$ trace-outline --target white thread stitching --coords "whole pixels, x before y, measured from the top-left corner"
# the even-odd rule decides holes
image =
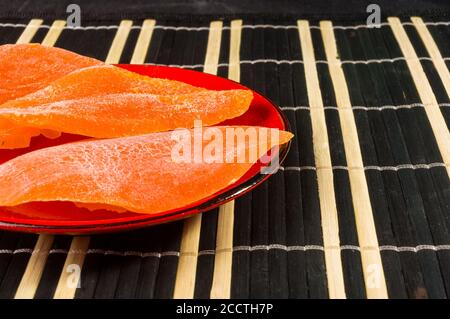
[[[16,250],[2,249],[0,250],[0,254],[12,254],[29,253],[29,254],[33,253],[33,249],[29,248],[30,249],[23,248],[25,249],[14,249]]]
[[[426,106],[421,103],[411,103],[413,104],[395,105],[371,106],[362,106],[342,107],[342,108],[335,106],[325,106],[322,108],[325,110],[354,109],[353,110],[376,111],[380,111],[388,109],[395,110],[402,109],[423,108]],[[281,107],[282,110],[289,111],[307,110],[314,109],[306,106],[295,106],[293,107]],[[450,107],[450,103],[438,103],[438,107]],[[323,109],[316,107],[315,109]]]
[[[303,60],[296,59],[292,60],[263,59],[257,59],[253,60],[241,60],[239,63],[242,65],[248,64],[252,65],[264,63],[270,63],[279,65],[288,64],[288,65],[303,64]],[[386,59],[380,59],[358,60],[342,60],[340,64],[354,64],[352,65],[360,64],[364,64],[366,65],[374,63],[393,63],[399,61],[404,61],[408,60],[404,57],[396,57],[398,58]],[[204,64],[185,65],[175,64],[166,64],[148,63],[144,63],[148,65],[162,66],[166,66],[184,68],[200,68],[204,67]],[[432,61],[432,59],[428,57],[418,57],[420,58],[410,60],[418,60],[420,61],[424,60],[428,61]],[[328,64],[328,61],[324,60],[316,60],[315,63],[318,64]],[[227,67],[230,65],[227,63],[219,63],[217,67]],[[442,59],[445,61],[450,61],[450,57],[446,57]]]
[[[282,250],[289,252],[292,251],[323,251],[328,248],[331,249],[335,249],[339,247],[326,247],[319,245],[296,245],[290,246],[278,244],[270,244],[268,245],[261,245],[249,246],[243,245],[233,247],[232,251],[235,252],[246,251],[250,252],[259,251]],[[180,256],[180,252],[176,251],[156,252],[123,251],[95,249],[88,249],[85,254],[94,254],[119,256],[123,257],[127,256],[142,257],[140,258],[154,257],[159,258],[167,256]],[[380,251],[409,252],[413,252],[415,253],[426,250],[435,251],[450,250],[450,244],[448,245],[428,245],[406,246],[383,245],[378,247]],[[16,250],[4,249],[0,250],[0,254],[16,254],[25,253],[34,254],[39,252],[29,248],[25,248],[23,249],[14,249]],[[338,249],[345,250],[360,251],[364,248],[354,245],[341,245]],[[67,254],[70,250],[62,249],[51,249],[48,254]],[[214,255],[218,252],[214,250],[203,250],[198,252],[198,256],[205,255]],[[69,252],[74,254],[83,253],[83,251],[71,251]],[[367,249],[376,249],[376,247],[364,247]],[[226,252],[231,250],[222,250]]]
[[[431,169],[437,167],[444,167],[450,166],[443,163],[435,162],[437,163],[423,164],[401,164],[394,166],[380,166],[372,165],[361,167],[352,167],[336,165],[331,167],[334,170],[342,170],[363,169],[366,171],[370,170],[387,171],[397,171],[405,169],[417,170],[418,169]],[[326,167],[304,166],[287,166],[285,167],[280,167],[280,170],[287,171],[297,171],[312,170],[316,171],[318,169],[328,168]]]
[[[241,29],[282,29],[286,30],[293,29],[297,29],[297,25],[282,25],[260,24],[255,25],[243,25]],[[171,26],[155,25],[155,29],[169,30],[182,31],[180,30],[189,31],[205,31],[209,30],[209,27],[197,27],[175,26]],[[82,26],[78,27],[66,26],[63,28],[68,29],[85,31],[86,30],[102,30],[117,29],[120,25],[99,25],[97,26]],[[389,26],[389,22],[383,22],[378,25],[362,25],[346,26],[334,25],[332,29],[347,30],[355,30],[363,28],[367,28],[370,29],[379,26],[384,27]],[[430,26],[450,26],[450,21],[441,21],[439,22],[425,22],[425,25]],[[28,25],[21,23],[0,23],[0,27],[25,27]],[[142,29],[141,25],[133,25],[131,29]],[[404,25],[413,26],[413,23],[409,22],[403,22],[400,24]],[[309,29],[320,29],[320,26],[311,25]],[[43,24],[39,28],[49,28],[52,26]],[[225,25],[222,30],[229,30],[232,28]]]

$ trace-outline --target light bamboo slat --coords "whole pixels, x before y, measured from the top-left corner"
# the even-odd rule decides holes
[[[214,265],[213,280],[210,294],[210,298],[215,299],[229,299],[231,290],[232,268],[232,256],[233,238],[234,216],[234,200],[219,207],[219,213],[217,227],[216,247]]]
[[[68,284],[68,277],[72,274],[68,272],[68,265],[77,265],[80,270],[80,275],[83,267],[85,255],[89,245],[90,240],[90,236],[75,236],[72,240],[70,248],[68,253],[55,291],[54,298],[61,299],[69,299],[74,298],[79,282],[75,284]],[[80,277],[74,279],[79,281]]]
[[[21,299],[28,298],[33,298],[37,289],[39,283],[47,260],[49,251],[54,241],[54,237],[50,235],[40,235],[35,246],[15,295],[15,298]],[[65,25],[65,21],[59,20],[55,20],[46,35],[46,36],[42,42],[43,45],[49,46],[53,46],[56,42],[61,33],[62,29]],[[20,44],[29,43],[42,23],[42,20],[32,19],[19,38],[16,43]]]
[[[43,22],[43,20],[39,19],[32,19],[28,24],[16,42],[16,44],[23,44],[30,43],[32,39],[36,33]]]
[[[421,38],[428,52],[439,75],[441,79],[445,89],[448,97],[450,98],[450,73],[446,64],[441,54],[439,49],[427,27],[421,18],[417,17],[412,17],[411,19]]]
[[[151,40],[154,28],[156,21],[152,19],[148,19],[143,22],[141,30],[130,62],[132,64],[144,64],[145,60]]]
[[[304,64],[307,89],[312,125],[315,162],[317,168],[317,175],[324,246],[325,262],[326,266],[329,295],[330,298],[346,298],[341,258],[338,217],[335,197],[332,166],[325,115],[316,65],[312,40],[308,21],[302,20],[298,20],[298,28]]]
[[[178,299],[192,299],[194,295],[198,254],[198,250],[201,227],[202,215],[198,214],[184,221],[181,245],[180,246],[180,256],[178,262],[173,298]]]
[[[198,214],[190,218],[185,221],[183,231],[176,277],[173,297],[177,299],[182,298],[193,298],[194,294],[196,275],[199,242],[200,236],[202,215]],[[220,21],[213,21],[210,25],[204,68],[205,73],[213,74],[217,73],[219,58],[223,23]]]
[[[429,82],[412,44],[409,39],[399,19],[395,17],[391,17],[387,19],[404,56],[419,95],[423,104],[442,157],[447,169],[447,173],[450,177],[450,132],[447,127],[432,88]]]
[[[17,299],[30,299],[34,298],[35,293],[39,284],[47,259],[50,250],[52,246],[54,240],[54,236],[48,235],[40,235],[34,248],[29,260],[25,271],[22,277],[14,298]]]
[[[132,26],[133,22],[130,20],[123,20],[120,24],[113,41],[110,48],[109,52],[105,61],[105,63],[110,64],[114,64],[119,63],[124,47]]]
[[[54,295],[54,299],[73,299],[75,295],[76,289],[80,284],[81,268],[84,263],[86,252],[89,246],[90,241],[90,237],[74,237],[71,244],[69,252],[66,258],[65,263],[63,267],[63,271],[59,279]],[[80,273],[76,274],[69,272],[71,265],[78,265]],[[72,279],[71,276],[78,276]]]
[[[49,46],[51,47],[55,45],[57,40],[65,27],[66,21],[62,20],[57,20],[55,21],[54,21],[48,32],[43,40],[41,44],[45,46]]]
[[[233,20],[231,23],[230,39],[229,62],[228,79],[238,82],[240,81],[240,54],[241,42],[242,24],[242,20]]]
[[[359,142],[356,124],[351,106],[351,102],[345,77],[338,54],[334,33],[331,21],[322,21],[320,25],[324,46],[337,103],[348,168],[349,167],[353,168],[348,171],[353,202],[358,239],[359,240],[364,278],[366,282],[366,293],[368,298],[387,298],[387,290],[379,248],[377,236],[366,178],[363,166],[362,155]]]
[[[216,250],[212,285],[210,294],[210,298],[217,299],[226,299],[230,298],[232,273],[232,257],[233,239],[234,217],[234,210],[235,204],[233,200],[219,207],[219,214],[217,227],[216,244]],[[240,82],[240,52],[241,42],[242,20],[232,20],[231,25],[228,78],[237,82]]]
[[[86,236],[82,237],[73,237],[70,249],[67,255],[65,262],[64,267],[60,276],[54,296],[54,298],[63,299],[67,299],[74,298],[76,291],[78,285],[72,283],[68,284],[68,280],[72,279],[71,275],[74,275],[69,272],[67,267],[70,265],[78,265],[81,271],[84,263],[84,259],[88,248],[89,247],[90,237]],[[122,53],[133,22],[128,20],[123,20],[120,24],[112,43],[105,63],[114,64],[119,62]],[[81,278],[74,278],[78,280]]]
[[[210,29],[208,39],[207,49],[204,66],[203,72],[215,75],[217,74],[220,52],[221,42],[223,22],[219,21],[214,21],[210,23]]]

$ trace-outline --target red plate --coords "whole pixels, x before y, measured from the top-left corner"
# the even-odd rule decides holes
[[[26,211],[14,212],[6,208],[0,208],[0,228],[9,230],[42,233],[54,233],[83,234],[127,230],[171,221],[209,210],[240,196],[252,189],[267,179],[271,175],[259,173],[263,164],[257,163],[237,182],[211,196],[189,206],[166,212],[150,215],[131,213],[119,213],[99,210],[94,212],[79,208],[70,203],[62,202],[33,203]],[[137,73],[153,77],[177,80],[197,86],[215,90],[223,90],[245,88],[241,84],[219,77],[199,72],[177,68],[146,65],[118,65],[121,67]],[[288,122],[278,107],[266,98],[254,91],[254,98],[248,111],[240,117],[220,123],[224,125],[238,125],[261,126],[289,130]],[[24,150],[0,150],[0,163],[31,150],[83,139],[85,137],[67,134],[63,134],[59,139],[51,140],[41,137],[34,138],[30,147]],[[287,154],[290,142],[280,148],[279,159],[281,163]]]

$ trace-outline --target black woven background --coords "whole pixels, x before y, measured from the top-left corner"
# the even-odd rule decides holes
[[[54,19],[66,17],[66,9],[68,4],[79,4],[83,11],[83,17],[90,19],[119,19],[130,18],[135,19],[152,17],[157,18],[175,18],[194,21],[200,18],[209,18],[254,17],[284,19],[288,17],[314,19],[335,19],[353,21],[358,19],[365,20],[367,15],[366,10],[368,5],[374,3],[380,5],[383,16],[391,16],[408,17],[414,15],[431,18],[446,17],[450,14],[448,0],[442,0],[339,0],[154,0],[150,1],[146,0],[37,0],[33,1],[13,0],[0,0],[0,18],[43,18]]]
[[[389,295],[395,298],[415,298],[420,297],[447,298],[450,294],[450,247],[442,249],[395,250],[399,247],[450,245],[450,182],[428,120],[405,61],[399,60],[393,62],[361,64],[343,64],[353,106],[379,107],[387,105],[410,105],[411,108],[355,109],[354,113],[364,163],[367,179]],[[284,166],[301,169],[280,171],[260,187],[236,201],[233,263],[231,297],[328,298],[318,194],[309,110],[305,107],[285,110],[296,137]],[[76,298],[154,298],[172,298],[179,256],[163,252],[179,252],[183,221],[126,233],[92,236]],[[324,105],[329,106],[325,111],[332,159],[346,293],[349,298],[365,298],[365,292],[346,160],[335,98],[327,64],[317,64]],[[282,107],[308,106],[308,101],[303,64],[261,62],[241,64],[241,83],[265,94]],[[165,30],[156,28],[146,59],[147,63],[186,65],[203,64],[209,31]],[[335,29],[340,60],[360,60],[396,58],[402,54],[390,28],[386,26],[379,29]],[[241,60],[271,59],[278,60],[302,60],[297,29],[244,28],[242,32]],[[0,298],[12,298],[15,293],[38,236],[6,232],[0,232]],[[212,282],[217,220],[217,210],[203,214],[196,282],[195,297],[208,298]],[[64,30],[56,45],[104,61],[116,30]],[[36,294],[36,298],[52,298],[72,239],[67,236],[58,236],[55,241]],[[421,63],[436,95],[448,127],[450,123],[449,99],[432,62],[422,58]],[[450,57],[450,28],[449,24],[428,26],[443,56]],[[157,25],[209,27],[209,21],[191,19],[157,19]],[[296,19],[247,18],[243,25],[268,24],[296,25]],[[0,43],[14,43],[24,27],[0,27]],[[404,25],[419,57],[429,57],[414,27]],[[120,62],[129,63],[139,31],[132,29]],[[320,31],[312,28],[316,60],[326,60]],[[220,63],[228,63],[230,30],[223,30]],[[433,164],[429,167],[382,170],[376,168],[406,164]],[[84,25],[117,25],[120,20],[83,20]],[[306,247],[305,251],[270,248],[271,244]],[[164,253],[160,257],[129,254],[125,252]],[[40,29],[32,41],[40,42],[48,29]],[[8,21],[28,23],[26,18],[9,16]],[[336,20],[335,25],[355,25],[359,22]],[[219,76],[227,77],[227,65],[219,68]],[[9,1],[15,11],[19,1]],[[266,249],[248,249],[262,244]],[[225,17],[223,26],[229,26],[230,20]],[[133,25],[139,25],[143,22],[136,18]]]

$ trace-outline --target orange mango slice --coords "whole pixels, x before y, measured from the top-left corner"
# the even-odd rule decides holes
[[[98,138],[110,138],[137,135],[170,130],[183,127],[194,127],[194,120],[201,120],[203,125],[211,125],[219,123],[227,119],[236,117],[244,113],[248,108],[253,97],[252,92],[248,90],[230,90],[226,91],[207,91],[189,94],[169,95],[133,94],[129,93],[104,95],[74,100],[68,100],[30,107],[12,108],[0,107],[0,120],[10,123],[9,129],[13,131],[25,128],[35,135],[35,129],[69,133]]]
[[[38,44],[8,44],[0,46],[0,104],[26,95],[43,88],[53,81],[78,69],[102,64],[101,61],[87,57],[59,48],[43,46]]]
[[[260,132],[258,139],[248,138],[240,141],[236,139],[231,149],[227,148],[225,153],[232,160],[210,162],[196,161],[194,152],[187,157],[190,161],[180,161],[173,155],[180,141],[173,137],[174,132],[161,132],[138,136],[101,140],[92,140],[73,143],[37,150],[15,158],[0,166],[0,207],[13,207],[35,202],[62,201],[71,202],[81,207],[87,207],[93,210],[107,207],[113,210],[152,214],[187,206],[215,194],[240,179],[260,157],[273,147],[287,142],[293,137],[291,133],[268,128],[219,126],[213,128],[217,134],[225,136],[230,129],[255,129]],[[193,130],[186,130],[190,145],[197,143],[199,134]],[[199,142],[204,151],[211,146],[212,140],[202,136]],[[236,160],[241,155],[248,156],[248,161],[240,162]],[[247,155],[256,152],[256,157],[252,159]],[[276,132],[278,139],[271,138]],[[227,145],[218,139],[218,144]]]
[[[245,90],[214,91],[196,87],[177,81],[153,78],[136,74],[113,66],[101,65],[78,70],[55,81],[45,88],[21,98],[0,105],[0,122],[9,124],[0,124],[0,148],[15,148],[28,146],[31,137],[36,136],[36,130],[44,134],[57,136],[62,132],[98,138],[108,138],[128,136],[175,129],[181,127],[192,128],[195,120],[201,120],[204,125],[213,125],[241,115],[247,111],[253,98],[252,91]],[[22,131],[20,140],[5,131]]]

